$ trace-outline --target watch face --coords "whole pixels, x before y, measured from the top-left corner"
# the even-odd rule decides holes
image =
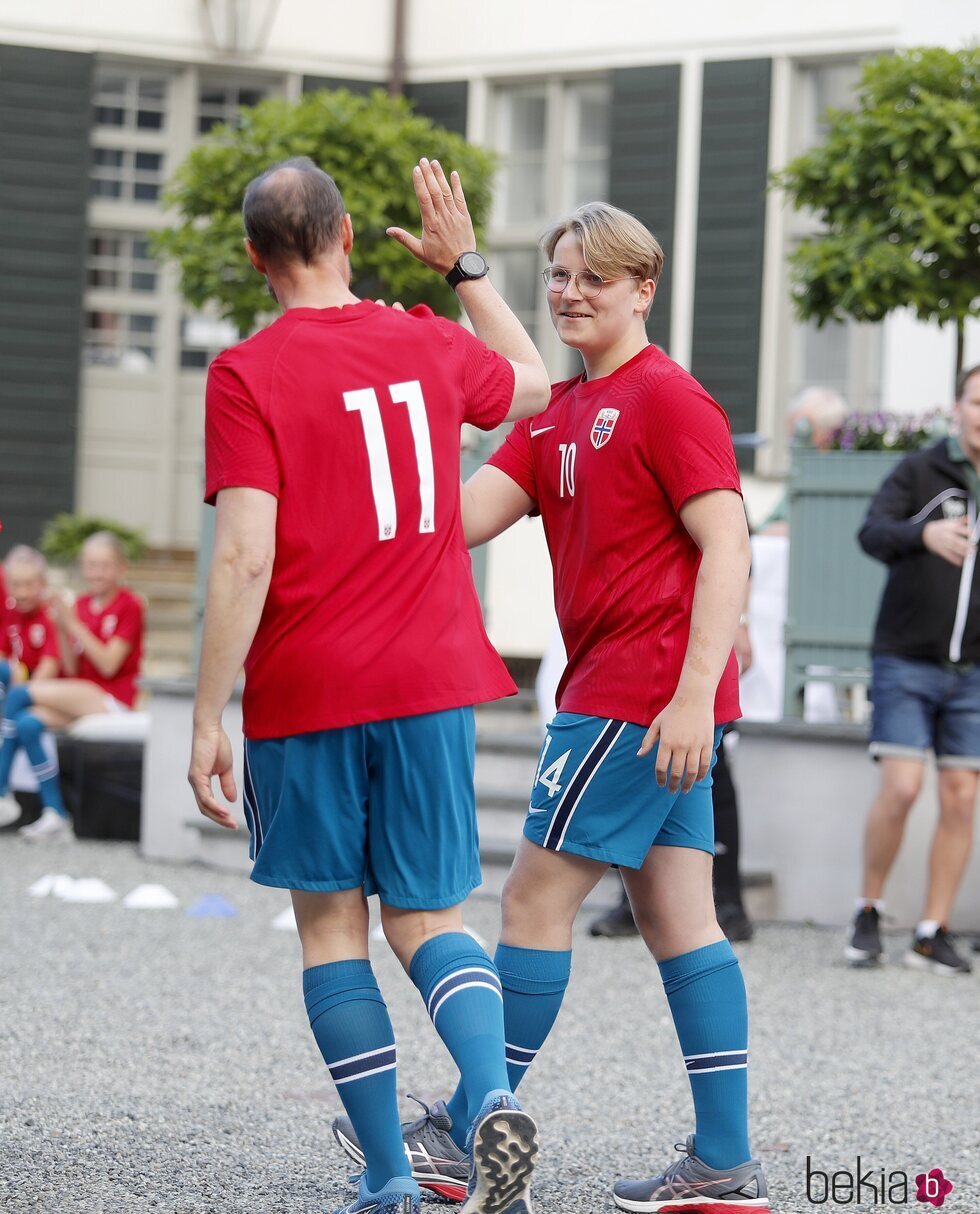
[[[482,255],[476,252],[466,252],[459,257],[458,264],[463,273],[468,277],[479,277],[486,273],[487,269],[487,264]]]

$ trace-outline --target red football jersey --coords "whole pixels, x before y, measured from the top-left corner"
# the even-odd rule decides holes
[[[22,613],[9,604],[5,611],[0,607],[0,615],[4,620],[0,642],[0,652],[23,664],[32,675],[42,658],[46,656],[54,657],[60,663],[60,650],[56,629],[44,608],[40,607],[29,613]]]
[[[680,521],[679,510],[692,495],[713,489],[741,490],[728,421],[722,409],[689,374],[651,344],[609,376],[586,382],[580,376],[555,386],[546,412],[518,423],[489,462],[507,474],[534,499],[541,514],[553,565],[556,609],[569,659],[556,696],[560,710],[649,725],[674,695],[685,657],[700,551]],[[720,681],[715,704],[717,724],[739,717],[737,666],[733,652]]]
[[[140,670],[144,621],[144,612],[142,600],[126,588],[121,588],[110,601],[97,610],[90,595],[79,596],[75,604],[76,617],[104,644],[116,636],[129,642],[131,647],[118,672],[111,678],[103,677],[84,653],[79,653],[77,677],[93,682],[117,700],[131,708],[135,702],[137,692],[136,681]]]
[[[275,563],[264,612],[245,664],[244,729],[249,738],[271,738],[453,708],[514,694],[515,686],[486,636],[461,526],[459,485],[460,427],[466,421],[489,431],[503,420],[513,399],[514,377],[511,365],[458,325],[436,317],[426,308],[401,313],[367,301],[339,308],[291,308],[265,330],[221,355],[208,371],[206,431],[206,501],[213,503],[220,489],[236,486],[262,489],[278,498]]]

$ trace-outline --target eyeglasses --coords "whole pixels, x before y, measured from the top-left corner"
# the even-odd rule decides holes
[[[600,294],[604,285],[634,279],[639,280],[640,276],[635,275],[612,279],[604,279],[598,274],[587,271],[571,272],[563,268],[549,267],[542,271],[542,278],[549,291],[558,294],[563,293],[569,284],[574,281],[576,288],[584,299],[594,298]]]

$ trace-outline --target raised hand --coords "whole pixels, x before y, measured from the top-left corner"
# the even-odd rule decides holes
[[[461,253],[476,249],[476,238],[458,173],[453,170],[448,181],[439,162],[423,158],[413,170],[413,182],[419,206],[422,224],[421,239],[402,229],[395,227],[387,228],[387,234],[400,243],[425,265],[444,276],[450,271]]]

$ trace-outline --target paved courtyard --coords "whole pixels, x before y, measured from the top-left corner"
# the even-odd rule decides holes
[[[348,1197],[347,1166],[328,1130],[339,1104],[305,1022],[296,934],[269,926],[289,899],[235,874],[147,863],[128,845],[82,843],[35,845],[4,837],[0,843],[0,1209],[49,1214],[326,1214]],[[890,965],[880,973],[853,972],[840,963],[840,934],[802,927],[767,926],[740,951],[751,1000],[750,1090],[754,1149],[766,1166],[776,1212],[901,1209],[896,1174],[940,1167],[955,1186],[943,1208],[953,1214],[980,1212],[980,976],[942,980]],[[541,1125],[542,1149],[535,1204],[536,1213],[589,1214],[612,1209],[610,1185],[619,1176],[645,1174],[674,1157],[672,1146],[693,1129],[689,1091],[657,973],[638,942],[593,941],[580,924],[571,988],[554,1038],[530,1073],[521,1094]],[[380,943],[372,947],[400,1042],[399,1087],[431,1099],[449,1091],[452,1064],[423,1013],[419,996]],[[134,910],[116,902],[91,906],[27,894],[32,882],[53,873],[101,878],[121,896],[142,883],[162,883],[181,901],[175,910]],[[808,1200],[806,1170],[854,1172],[859,1155],[866,1183],[849,1203],[846,1177],[822,1207]],[[476,895],[469,909],[468,924],[488,941],[495,938],[499,904]],[[186,911],[208,893],[220,895],[239,910],[233,918],[193,918]],[[815,1175],[809,1195],[819,1201],[827,1192]],[[905,936],[893,936],[888,950],[899,957]],[[910,1182],[907,1209],[932,1209],[918,1204]],[[892,1192],[880,1195],[882,1168]]]

